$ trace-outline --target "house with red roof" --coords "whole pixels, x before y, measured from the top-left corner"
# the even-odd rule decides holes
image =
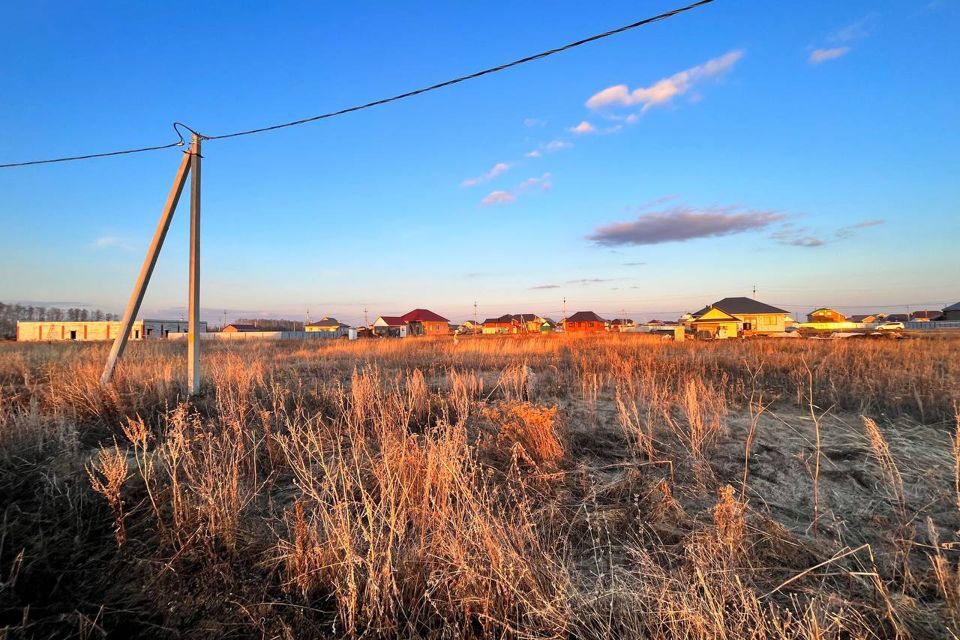
[[[401,321],[407,325],[407,334],[413,336],[449,335],[450,331],[449,320],[427,309],[415,309],[399,317]]]
[[[371,330],[374,335],[380,337],[395,337],[402,338],[407,336],[408,328],[406,324],[400,316],[379,316],[375,322],[371,326]]]

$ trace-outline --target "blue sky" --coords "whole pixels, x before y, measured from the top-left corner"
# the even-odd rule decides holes
[[[957,246],[960,235],[960,70],[960,3],[948,1],[758,3],[721,0],[695,11],[535,63],[395,104],[292,129],[205,144],[203,175],[203,303],[207,319],[260,315],[293,317],[331,315],[350,322],[425,306],[456,320],[472,317],[475,299],[481,316],[527,311],[559,316],[563,308],[637,317],[673,317],[723,297],[758,292],[758,298],[797,312],[831,304],[852,313],[875,309],[933,308],[960,300]],[[4,7],[0,28],[0,163],[170,142],[175,119],[210,135],[303,117],[400,92],[500,63],[673,8],[682,3],[654,2],[447,3],[86,3],[21,3]],[[179,149],[148,154],[0,171],[0,300],[123,309],[179,161]],[[180,315],[186,301],[187,201],[184,197],[168,237],[141,315]]]

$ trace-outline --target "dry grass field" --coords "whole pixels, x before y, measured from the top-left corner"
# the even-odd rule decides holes
[[[108,344],[0,345],[0,637],[531,638],[955,638],[960,632],[960,417],[960,341],[934,338],[893,341],[737,341],[677,344],[633,336],[556,337],[205,345],[205,393],[195,401],[185,398],[182,344],[131,344],[113,388],[96,385]]]

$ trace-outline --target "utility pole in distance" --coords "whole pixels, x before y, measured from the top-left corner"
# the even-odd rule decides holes
[[[474,312],[474,322],[473,333],[476,334],[478,330],[478,307],[476,299],[473,304]]]
[[[364,325],[365,327],[369,327],[368,316],[368,310],[366,306],[364,309]]]

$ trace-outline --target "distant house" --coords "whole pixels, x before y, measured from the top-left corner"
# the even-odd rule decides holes
[[[942,321],[960,321],[960,301],[954,304],[944,308],[941,315],[936,319]]]
[[[907,314],[888,314],[884,319],[885,322],[907,322],[910,320],[910,316]]]
[[[223,327],[222,332],[226,333],[245,332],[257,332],[261,330],[254,325],[250,324],[234,323]]]
[[[634,320],[625,318],[617,318],[610,322],[610,331],[621,332],[636,328],[636,324]]]
[[[335,318],[325,316],[320,320],[312,323],[306,324],[304,328],[306,332],[317,332],[340,335],[347,335],[350,327],[341,323]]]
[[[564,331],[572,333],[601,333],[607,331],[609,322],[592,311],[579,311],[564,320]]]
[[[787,319],[789,312],[747,297],[729,297],[716,302],[692,314],[694,319],[691,323],[697,334],[714,338],[773,334],[785,332]]]
[[[699,312],[692,314],[694,317],[690,324],[698,338],[723,339],[737,337],[741,334],[744,322],[737,317],[714,306],[710,306]]]
[[[928,322],[939,318],[942,312],[935,310],[919,310],[911,313],[910,316],[911,321],[918,322]]]
[[[520,314],[513,314],[511,317],[517,324],[519,332],[524,333],[539,333],[544,319],[536,314],[524,313]]]
[[[407,325],[400,316],[380,316],[371,326],[371,330],[375,336],[384,337],[396,337],[403,338],[407,336],[408,330]]]
[[[407,335],[416,336],[448,335],[450,332],[448,319],[426,309],[415,309],[400,317],[400,318],[408,327]]]
[[[518,324],[511,315],[506,314],[499,317],[485,319],[482,324],[482,333],[486,335],[505,334],[518,332]]]
[[[836,310],[829,308],[819,308],[807,314],[807,321],[813,323],[837,323],[846,321],[846,317]]]
[[[860,323],[875,323],[878,319],[877,315],[873,314],[867,314],[865,315],[853,315],[848,318],[849,322]]]
[[[542,318],[542,321],[540,325],[540,333],[549,333],[555,331],[557,327],[557,323],[550,318]]]
[[[469,320],[460,325],[459,330],[462,333],[470,334],[475,333],[481,333],[483,324],[479,322],[474,322],[473,320]]]

